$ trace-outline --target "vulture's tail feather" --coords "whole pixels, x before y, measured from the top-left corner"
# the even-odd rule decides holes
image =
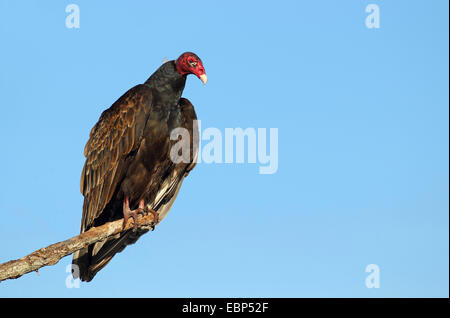
[[[104,241],[95,243],[74,253],[72,264],[72,274],[74,279],[80,278],[83,281],[88,282],[92,280],[98,271],[108,264],[115,254],[121,252],[127,245],[134,244],[140,236],[147,232],[149,230],[139,230],[135,232],[129,231],[121,234],[114,238]]]

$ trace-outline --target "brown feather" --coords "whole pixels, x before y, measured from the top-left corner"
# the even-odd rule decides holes
[[[127,92],[115,103],[108,109],[102,113],[98,123],[94,126],[90,133],[90,137],[85,147],[84,151],[86,158],[86,162],[82,172],[80,187],[81,193],[85,196],[86,200],[83,210],[83,222],[82,226],[85,230],[89,228],[105,207],[112,195],[114,190],[117,186],[112,180],[119,180],[114,176],[120,161],[124,159],[128,154],[139,146],[139,139],[135,133],[135,125],[141,128],[145,126],[146,116],[136,116],[136,114],[143,115],[146,102],[148,105],[151,98],[151,90],[147,87],[143,85],[138,85]],[[136,98],[137,95],[143,95],[141,99]],[[137,99],[141,102],[136,104]]]

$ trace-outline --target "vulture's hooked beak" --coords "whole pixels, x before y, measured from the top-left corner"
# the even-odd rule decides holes
[[[208,79],[206,74],[201,75],[199,76],[200,80],[204,83],[202,84],[206,84]]]

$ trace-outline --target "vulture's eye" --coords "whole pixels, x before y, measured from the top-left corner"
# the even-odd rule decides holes
[[[195,61],[189,61],[189,65],[192,67],[196,67],[197,66],[197,62]]]

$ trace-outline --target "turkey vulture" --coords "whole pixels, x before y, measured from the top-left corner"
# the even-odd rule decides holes
[[[184,179],[194,167],[198,150],[198,129],[195,110],[189,100],[181,97],[188,74],[194,74],[206,85],[207,78],[202,62],[196,54],[187,51],[176,60],[166,62],[144,83],[131,88],[108,109],[102,113],[99,120],[92,129],[84,151],[86,159],[81,176],[80,187],[84,200],[81,227],[81,233],[108,222],[124,218],[124,226],[129,217],[136,218],[138,213],[153,213],[155,217],[155,225],[166,216],[174,201]],[[91,281],[98,271],[108,263],[116,253],[120,252],[128,245],[135,243],[140,236],[149,230],[135,227],[108,240],[92,244],[75,253],[73,259],[73,276],[84,281]],[[190,133],[190,152],[188,160],[177,163],[170,158],[170,148],[178,141],[170,138],[171,131],[180,126]]]

